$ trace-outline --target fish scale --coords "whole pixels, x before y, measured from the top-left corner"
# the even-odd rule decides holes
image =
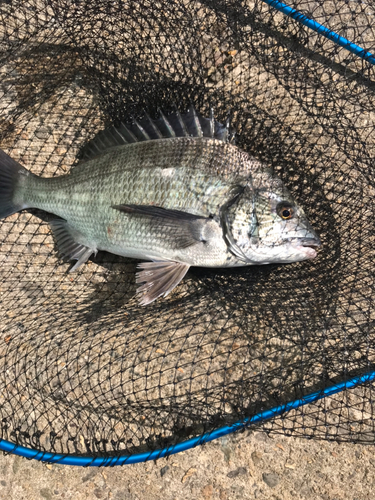
[[[155,205],[173,209],[180,209],[201,216],[208,216],[212,213],[218,215],[218,208],[231,190],[231,179],[212,177],[209,168],[210,158],[218,154],[217,149],[226,146],[234,148],[234,146],[222,144],[216,140],[203,138],[197,140],[206,144],[197,148],[196,139],[180,139],[164,140],[162,145],[151,142],[137,144],[140,148],[133,147],[128,155],[129,146],[121,146],[103,155],[99,161],[89,160],[82,171],[79,166],[75,167],[70,175],[51,179],[41,179],[35,176],[30,177],[24,190],[19,193],[26,204],[55,214],[68,221],[70,225],[81,232],[85,236],[78,241],[86,246],[108,251],[121,255],[129,256],[129,246],[132,254],[136,251],[138,257],[146,258],[146,252],[140,253],[145,246],[150,255],[165,258],[160,252],[170,250],[171,244],[165,234],[152,231],[152,240],[150,236],[150,223],[118,213],[111,206],[119,204]],[[189,250],[180,252],[180,257],[192,265],[215,266],[226,264],[227,248],[221,257],[210,248],[192,257]],[[160,150],[167,151],[163,159],[157,159]],[[221,238],[219,225],[215,223]],[[238,156],[238,165],[242,159]],[[183,141],[183,147],[178,143]],[[141,149],[138,156],[137,149]]]

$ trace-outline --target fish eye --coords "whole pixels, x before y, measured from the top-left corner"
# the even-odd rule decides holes
[[[278,215],[282,218],[282,219],[287,220],[292,218],[294,214],[294,209],[292,205],[290,203],[286,202],[280,202],[277,206],[276,210]]]

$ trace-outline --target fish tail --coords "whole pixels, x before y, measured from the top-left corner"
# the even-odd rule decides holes
[[[19,195],[23,190],[18,189],[22,184],[23,186],[28,176],[33,175],[26,169],[17,162],[7,155],[4,151],[0,150],[0,220],[29,206],[22,200],[22,196]]]

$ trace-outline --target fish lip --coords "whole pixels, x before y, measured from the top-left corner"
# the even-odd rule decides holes
[[[312,237],[291,238],[287,240],[289,242],[295,244],[295,246],[309,247],[313,248],[317,248],[321,247],[321,241],[319,237],[317,236],[310,236]]]
[[[317,248],[321,247],[321,240],[317,237],[304,237],[306,238],[301,238],[298,240],[298,244],[301,246],[308,247]]]

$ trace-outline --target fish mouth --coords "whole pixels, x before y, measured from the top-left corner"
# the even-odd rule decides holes
[[[293,244],[294,246],[305,247],[317,248],[321,247],[321,241],[319,237],[317,236],[312,236],[308,237],[295,237],[287,239],[286,242]]]
[[[305,256],[306,259],[314,259],[317,255],[317,249],[321,246],[321,242],[318,236],[308,237],[298,238],[294,239],[293,243],[295,244],[295,248],[302,252]]]
[[[321,240],[317,237],[306,237],[304,238],[299,238],[296,242],[299,246],[315,248],[317,248],[321,247]]]

